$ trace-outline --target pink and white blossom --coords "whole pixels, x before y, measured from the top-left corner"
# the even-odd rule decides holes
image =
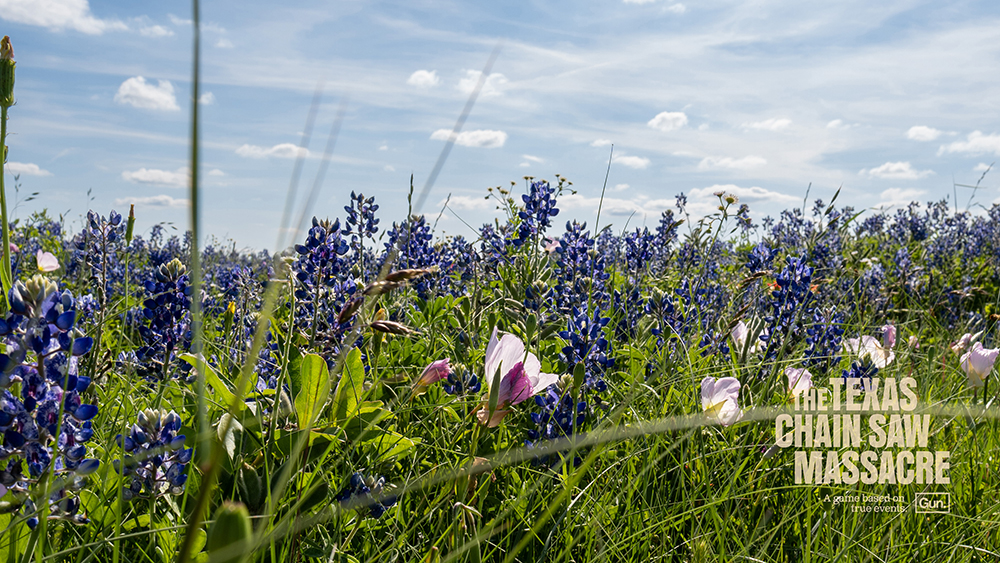
[[[970,387],[983,387],[986,379],[992,370],[995,362],[1000,352],[1000,348],[985,349],[980,342],[975,342],[969,350],[961,357],[961,367],[968,377],[968,383]]]
[[[520,339],[511,334],[504,334],[498,339],[498,331],[495,327],[486,351],[484,379],[488,390],[486,399],[477,412],[480,423],[494,428],[510,411],[509,407],[520,403],[560,380],[558,375],[541,372],[541,364],[535,355],[526,351],[524,344]],[[499,385],[497,402],[494,412],[490,412],[488,399],[493,385]]]
[[[430,363],[423,371],[420,377],[413,383],[414,392],[419,394],[425,391],[427,387],[438,381],[445,379],[451,374],[450,358],[446,358]]]
[[[36,254],[36,261],[39,271],[44,272],[50,272],[59,269],[60,265],[57,258],[52,254],[48,252],[45,252],[39,249]]]

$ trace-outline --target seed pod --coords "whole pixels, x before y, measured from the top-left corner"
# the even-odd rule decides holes
[[[364,301],[362,298],[355,298],[345,304],[344,308],[341,311],[338,316],[337,322],[340,324],[345,324],[358,312]]]
[[[371,328],[377,331],[397,335],[409,335],[414,333],[414,331],[408,327],[400,323],[392,321],[375,321],[370,324]]]
[[[370,284],[364,288],[363,293],[365,295],[380,295],[396,289],[402,285],[400,282],[387,281],[377,281]]]
[[[407,281],[439,270],[437,266],[432,266],[434,267],[419,269],[407,269],[399,270],[389,273],[384,280],[391,282]]]
[[[134,204],[130,205],[130,210],[126,226],[126,231],[125,236],[127,244],[130,244],[133,238],[134,229],[135,221]]]

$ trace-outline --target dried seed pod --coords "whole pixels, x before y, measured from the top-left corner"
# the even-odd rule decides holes
[[[386,276],[385,280],[389,282],[394,282],[407,281],[439,270],[437,266],[431,266],[433,267],[418,269],[408,269],[398,270],[390,273]]]
[[[398,335],[409,335],[414,333],[414,331],[405,325],[392,321],[375,321],[370,324],[372,329],[381,332]]]
[[[391,291],[401,286],[401,283],[385,280],[387,281],[377,281],[370,284],[364,288],[363,293],[365,295],[380,295]]]
[[[346,324],[359,310],[363,303],[363,298],[355,298],[348,302],[341,311],[338,316],[337,322],[340,324]]]

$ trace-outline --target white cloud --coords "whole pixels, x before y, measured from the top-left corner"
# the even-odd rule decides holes
[[[981,132],[977,130],[969,134],[966,141],[957,141],[940,147],[938,153],[940,155],[946,153],[957,153],[978,154],[991,153],[1000,156],[1000,135],[996,134],[985,135]]]
[[[661,112],[648,122],[646,126],[666,132],[682,128],[688,123],[688,117],[682,112]]]
[[[180,188],[186,187],[189,181],[190,175],[186,166],[173,171],[141,168],[135,171],[126,171],[122,172],[122,178],[130,182],[144,184],[166,186]]]
[[[221,177],[227,175],[222,170],[218,169],[212,169],[214,170],[210,170],[207,174],[208,176],[217,177]]]
[[[922,141],[932,141],[938,138],[942,133],[942,131],[926,126],[912,126],[907,132],[907,138],[911,140]]]
[[[388,172],[393,172],[396,170],[394,166],[390,165],[386,165],[383,167],[383,171]]]
[[[758,122],[746,123],[741,124],[744,129],[749,129],[776,131],[788,128],[792,122],[790,119],[784,118],[773,118]]]
[[[380,151],[387,151],[389,147],[388,146],[387,144],[383,144],[378,147],[379,152]]]
[[[883,191],[880,195],[880,205],[885,207],[901,205],[907,205],[912,202],[923,196],[926,192],[922,190],[914,189],[894,188],[890,188]]]
[[[802,198],[755,186],[747,188],[732,184],[717,184],[708,187],[692,189],[688,194],[689,200],[704,199],[710,198],[713,205],[717,204],[718,199],[714,194],[720,191],[736,195],[741,201],[749,203],[754,201],[761,202],[790,204],[795,203],[801,204]]]
[[[543,159],[539,157],[525,154],[526,155],[522,155],[522,158],[529,161],[537,163],[544,163],[544,159]]]
[[[168,195],[157,195],[153,196],[134,198],[119,198],[115,200],[115,205],[121,207],[132,204],[142,207],[161,207],[184,208],[188,207],[188,200],[184,198],[174,198]]]
[[[721,157],[710,156],[702,159],[698,165],[698,170],[723,169],[727,169],[744,170],[765,165],[767,164],[767,160],[759,156],[749,155],[741,158]]]
[[[620,164],[633,169],[646,169],[650,163],[650,159],[644,157],[630,156],[624,154],[615,156],[612,158],[612,162]]]
[[[485,197],[476,197],[460,195],[453,195],[447,200],[449,208],[456,210],[482,210],[491,208],[496,204]],[[439,209],[444,206],[446,200],[442,199],[437,205]]]
[[[837,129],[844,130],[849,129],[857,125],[847,123],[840,119],[835,119],[827,123],[826,127],[830,129]]]
[[[144,36],[149,37],[157,38],[173,36],[174,32],[171,30],[159,25],[151,25],[153,26],[144,27],[139,30],[139,33]]]
[[[61,31],[69,29],[92,35],[100,35],[106,31],[127,30],[127,25],[120,21],[99,19],[93,16],[87,0],[1,0],[0,9],[3,19],[12,22],[44,27],[52,31]]]
[[[666,8],[666,11],[677,14],[681,14],[685,13],[687,9],[685,5],[680,3],[676,3]]]
[[[203,105],[212,105],[215,103],[216,99],[212,92],[206,92],[199,97],[199,103]]]
[[[987,170],[991,170],[991,165],[984,163],[978,163],[973,169],[974,172],[986,172]]]
[[[435,71],[419,70],[412,73],[407,81],[407,84],[421,88],[428,88],[433,87],[439,84],[440,80]]]
[[[496,130],[473,130],[459,133],[455,140],[455,144],[468,147],[487,148],[498,148],[504,145],[508,137],[507,132]],[[430,139],[447,141],[451,136],[453,130],[441,129],[432,133]]]
[[[657,0],[622,0],[627,4],[635,4],[640,5],[652,3],[656,1]]]
[[[178,17],[172,14],[168,14],[168,17],[174,26],[189,27],[193,25],[193,20]],[[203,20],[200,23],[201,30],[218,33],[226,33],[225,28],[213,23],[208,23]]]
[[[612,144],[612,141],[607,139],[597,139],[590,144],[590,146],[595,147],[599,147],[608,146]]]
[[[177,103],[173,86],[169,81],[159,79],[157,87],[147,82],[143,76],[137,76],[125,80],[120,86],[114,98],[115,102],[129,105],[139,108],[166,111],[179,111],[180,109]]]
[[[6,168],[9,173],[13,175],[42,176],[52,176],[51,172],[41,169],[37,164],[14,162],[10,161],[6,163]]]
[[[707,130],[711,127],[710,126],[708,123],[703,123],[698,126],[698,130],[703,131]]]
[[[283,158],[295,158],[300,155],[308,157],[310,153],[307,149],[299,147],[291,143],[283,143],[268,147],[263,147],[249,144],[245,144],[236,149],[236,154],[242,157],[247,158],[261,159],[270,157]]]
[[[486,79],[480,92],[481,97],[487,97],[500,95],[502,88],[508,81],[506,77],[502,74],[496,73],[491,73]],[[480,79],[481,71],[475,70],[466,70],[466,77],[460,80],[457,87],[461,92],[467,95],[472,93]]]
[[[217,48],[230,49],[234,47],[234,44],[229,40],[224,38],[220,38],[215,44],[216,49]]]
[[[910,162],[887,162],[882,165],[871,169],[862,169],[858,174],[885,179],[919,179],[934,174],[933,170],[926,170],[920,171],[913,169]]]
[[[616,184],[613,188],[614,191],[624,191],[629,189],[630,185],[626,183],[622,183],[620,184]]]

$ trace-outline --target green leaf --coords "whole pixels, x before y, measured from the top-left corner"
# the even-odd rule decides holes
[[[383,462],[394,457],[400,456],[416,446],[419,441],[418,439],[411,439],[391,431],[385,431],[379,437],[366,442],[376,447],[378,462]]]
[[[357,414],[363,393],[364,375],[364,367],[361,360],[361,350],[354,348],[349,352],[344,364],[343,371],[333,401],[333,410],[334,420],[341,424]]]
[[[301,361],[299,373],[300,388],[296,392],[294,403],[300,427],[311,426],[322,410],[329,396],[330,386],[330,377],[326,362],[322,357],[316,354],[308,354]]]
[[[220,398],[227,408],[232,405],[235,399],[235,394],[228,387],[218,374],[217,374],[200,354],[185,353],[180,355],[180,359],[188,363],[205,376],[207,383]],[[242,402],[237,408],[242,409]]]
[[[242,425],[228,413],[224,413],[219,421],[216,430],[217,435],[230,460],[232,460],[236,454],[238,438],[237,433],[243,430]]]

